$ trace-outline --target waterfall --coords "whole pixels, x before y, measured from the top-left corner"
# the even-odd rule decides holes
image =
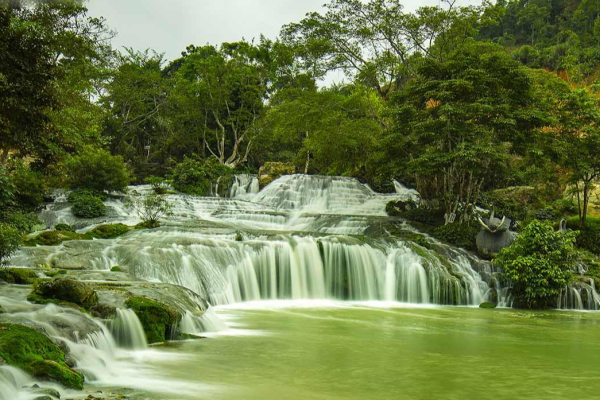
[[[204,333],[210,333],[227,331],[228,329],[227,325],[216,316],[210,307],[205,313],[199,316],[195,315],[188,311],[185,313],[179,325],[179,332],[185,334],[189,334],[198,336]]]
[[[0,366],[0,399],[5,400],[28,400],[36,397],[27,390],[23,390],[30,387],[34,384],[34,380],[30,376],[15,368],[8,366]]]
[[[117,309],[117,315],[115,319],[110,322],[110,330],[117,344],[121,347],[131,349],[142,349],[147,348],[147,340],[142,326],[136,314],[132,310],[126,309]]]
[[[600,309],[600,296],[597,292],[595,286],[594,278],[589,278],[589,283],[578,281],[573,283],[561,291],[558,297],[557,304],[557,309],[576,310],[596,310]]]

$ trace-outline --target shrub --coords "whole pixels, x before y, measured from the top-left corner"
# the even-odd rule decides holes
[[[22,232],[16,228],[8,224],[0,223],[0,265],[7,264],[8,260],[20,247],[22,236]]]
[[[54,228],[55,231],[70,232],[75,232],[75,230],[71,225],[65,224],[56,224]]]
[[[126,165],[121,156],[112,156],[108,151],[87,147],[80,155],[72,157],[66,161],[67,173],[71,187],[91,189],[99,192],[108,191],[122,191],[126,188],[130,181],[130,176]]]
[[[37,226],[41,226],[44,224],[39,220],[38,216],[32,213],[27,213],[16,211],[11,211],[0,214],[0,222],[10,225],[16,228],[20,231],[24,233],[30,233],[34,231]]]
[[[0,208],[5,209],[14,205],[16,192],[16,189],[13,182],[11,178],[8,174],[4,169],[0,168]]]
[[[36,209],[43,205],[48,192],[47,179],[42,173],[31,170],[29,167],[19,164],[11,174],[11,177],[16,190],[16,201],[20,207],[28,209]]]
[[[155,176],[150,176],[145,179],[145,183],[151,185],[155,193],[159,195],[166,194],[168,189],[168,182],[163,178]]]
[[[444,211],[431,209],[424,207],[420,207],[410,210],[408,210],[399,214],[400,217],[410,221],[416,222],[428,225],[437,226],[444,223]]]
[[[172,206],[164,196],[155,194],[144,196],[140,196],[139,194],[135,194],[130,196],[126,204],[127,208],[134,211],[142,221],[144,227],[148,228],[157,227],[160,219],[163,217],[171,214]]]
[[[100,217],[105,215],[106,209],[101,199],[97,197],[87,195],[83,195],[76,198],[76,199],[72,204],[71,210],[74,215],[81,218],[95,218]]]
[[[183,161],[176,166],[172,171],[172,177],[173,187],[180,192],[202,196],[208,195],[210,191],[210,187],[211,183],[216,182],[219,177],[233,174],[233,171],[229,168],[220,164],[215,158],[202,159],[185,157]]]
[[[512,292],[517,307],[542,309],[554,306],[560,292],[570,281],[572,275],[571,271],[577,258],[577,253],[574,246],[577,233],[572,231],[563,233],[554,231],[550,224],[534,220],[522,232],[511,246],[501,251],[498,257],[494,262],[495,266],[502,269],[504,276],[512,282]]]
[[[476,250],[476,237],[480,230],[480,227],[472,221],[468,222],[460,223],[452,223],[435,228],[434,233],[434,237],[450,244],[470,250]]]
[[[73,203],[74,203],[80,198],[84,196],[90,196],[100,198],[101,200],[105,200],[109,197],[103,192],[99,192],[95,190],[87,189],[77,189],[70,192],[67,197],[68,202]]]
[[[575,217],[568,219],[568,227],[581,231],[577,238],[576,243],[579,248],[587,250],[595,254],[600,256],[600,218],[596,218],[587,216],[586,227],[582,227],[578,217]]]

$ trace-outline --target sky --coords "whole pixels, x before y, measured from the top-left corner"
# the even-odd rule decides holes
[[[189,44],[199,45],[238,41],[243,38],[247,40],[258,39],[261,33],[272,40],[277,37],[282,26],[291,22],[299,22],[308,12],[323,10],[322,5],[329,0],[88,0],[87,5],[90,15],[97,17],[103,16],[110,27],[118,33],[113,42],[114,48],[132,47],[136,50],[154,49],[159,53],[164,53],[167,60],[177,59]],[[421,6],[439,4],[439,0],[404,0],[405,10],[413,10]],[[481,4],[481,0],[458,0],[461,5]]]

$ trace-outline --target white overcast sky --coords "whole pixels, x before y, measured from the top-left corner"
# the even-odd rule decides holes
[[[109,26],[119,33],[113,42],[114,48],[131,47],[137,50],[151,48],[164,55],[169,60],[177,59],[189,44],[199,45],[238,41],[244,38],[248,40],[259,37],[261,33],[272,39],[277,37],[282,26],[287,23],[300,21],[308,12],[323,10],[322,5],[329,0],[88,0],[87,5],[90,15],[105,17]],[[405,10],[413,10],[421,6],[439,4],[439,0],[404,0]],[[467,5],[481,4],[481,0],[459,0],[460,4]]]

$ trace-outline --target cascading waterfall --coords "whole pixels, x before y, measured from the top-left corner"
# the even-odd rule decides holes
[[[216,316],[211,308],[201,315],[196,315],[188,311],[183,316],[178,328],[180,333],[194,335],[200,335],[204,333],[211,333],[227,331],[228,329],[227,325]]]
[[[73,242],[57,248],[25,249],[12,260],[17,266],[72,263],[100,270],[108,270],[116,265],[123,267],[135,278],[170,283],[187,287],[214,305],[269,299],[314,299],[375,300],[454,305],[477,305],[484,301],[493,301],[502,306],[511,306],[510,287],[503,287],[491,271],[480,268],[482,263],[460,250],[448,248],[441,253],[405,240],[391,238],[387,227],[391,223],[384,210],[387,202],[394,199],[418,200],[418,193],[395,182],[396,193],[385,195],[376,193],[353,178],[298,175],[281,177],[256,194],[258,181],[251,175],[237,175],[229,191],[231,198],[205,198],[176,194],[166,195],[173,206],[173,214],[159,230],[133,232],[119,239],[80,244]],[[561,296],[561,307],[600,309],[599,297],[593,285],[582,283],[566,290]],[[109,222],[129,221],[132,217],[119,207],[119,199],[113,199],[110,206],[114,213]],[[48,214],[64,212],[58,207],[52,207]],[[140,187],[140,193],[149,192],[150,188]],[[93,244],[94,252],[87,251]]]
[[[584,309],[589,310],[600,310],[600,296],[597,292],[595,286],[595,282],[593,278],[590,278],[588,283],[581,281],[576,282],[563,290],[561,292],[558,298],[557,308],[561,309],[582,310]]]
[[[116,309],[117,314],[116,318],[110,321],[110,330],[117,344],[122,347],[125,348],[138,350],[147,348],[147,340],[142,325],[137,316],[132,310],[126,309]]]

